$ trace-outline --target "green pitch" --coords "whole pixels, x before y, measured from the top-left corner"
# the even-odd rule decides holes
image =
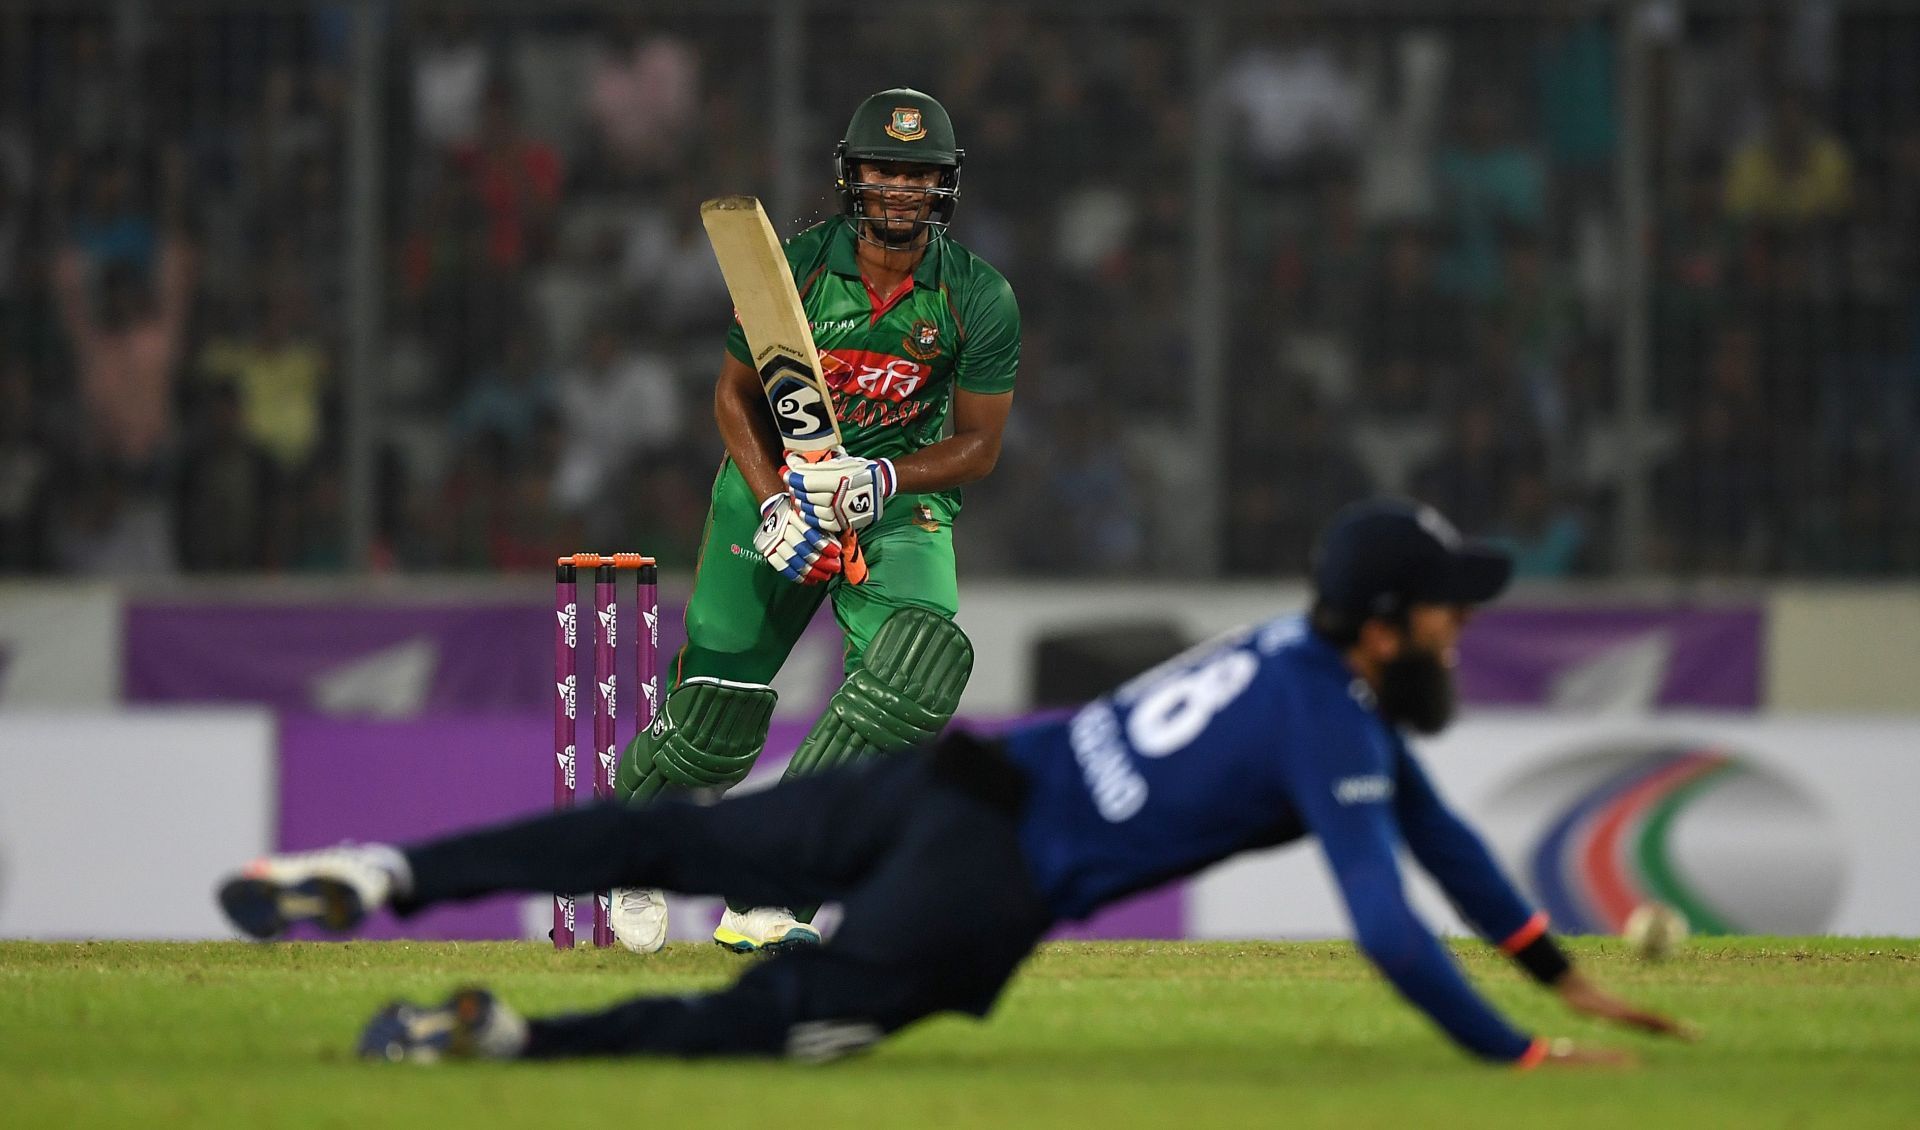
[[[594,1006],[633,993],[722,984],[744,960],[705,946],[678,946],[652,959],[586,949],[561,954],[533,944],[0,944],[0,1121],[18,1127],[537,1127],[597,1124],[626,1128],[747,1126],[976,1127],[1427,1126],[1915,1126],[1920,1116],[1920,941],[1749,939],[1706,941],[1667,965],[1636,965],[1609,942],[1574,943],[1580,961],[1608,986],[1701,1023],[1706,1040],[1688,1047],[1579,1024],[1483,947],[1462,947],[1473,976],[1529,1027],[1636,1048],[1645,1061],[1636,1071],[1514,1074],[1469,1063],[1396,999],[1345,944],[1059,944],[1035,958],[988,1024],[946,1018],[920,1026],[865,1058],[821,1068],[752,1063],[455,1064],[436,1068],[357,1063],[349,1053],[362,1020],[396,994],[436,999],[461,982],[486,982],[527,1013]]]

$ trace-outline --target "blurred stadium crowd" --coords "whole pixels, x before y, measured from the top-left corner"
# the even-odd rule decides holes
[[[1216,60],[1198,68],[1190,10],[946,4],[889,15],[822,3],[805,16],[804,203],[785,228],[831,214],[829,153],[848,109],[873,87],[910,82],[945,100],[968,151],[956,234],[1013,280],[1026,322],[1021,387],[1001,469],[970,493],[958,534],[965,574],[1082,574],[1179,565],[1186,552],[1169,533],[1197,462],[1224,507],[1226,573],[1298,573],[1310,530],[1338,503],[1375,489],[1409,491],[1513,542],[1532,576],[1611,575],[1626,449],[1619,420],[1625,302],[1643,302],[1654,490],[1645,566],[1667,574],[1875,575],[1920,569],[1920,12],[1894,3],[1615,4],[1514,2],[1434,6],[1297,5],[1223,19]],[[349,17],[341,4],[48,3],[0,6],[0,573],[344,570],[343,380]],[[774,188],[765,22],[680,8],[394,3],[380,75],[384,299],[377,385],[376,568],[405,570],[532,569],[562,547],[641,548],[689,565],[719,449],[707,406],[728,305],[696,218],[703,196]],[[1205,126],[1222,130],[1224,256],[1225,451],[1191,451],[1195,194]],[[1620,157],[1632,105],[1646,107],[1646,268],[1632,279]],[[1644,36],[1648,67],[1623,90],[1626,35]]]

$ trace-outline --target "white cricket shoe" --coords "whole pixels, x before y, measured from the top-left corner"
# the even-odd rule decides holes
[[[809,924],[798,921],[789,909],[782,907],[760,907],[744,912],[736,912],[729,908],[723,915],[713,934],[716,943],[737,953],[773,951],[789,946],[820,944],[820,933]]]
[[[297,923],[313,923],[335,932],[350,931],[370,912],[386,904],[393,891],[396,875],[406,874],[406,861],[394,847],[382,844],[360,845],[344,844],[333,848],[260,857],[222,884],[218,895],[221,907],[236,927],[255,938],[272,939]]]
[[[656,889],[638,888],[616,888],[611,893],[611,925],[616,941],[630,952],[644,954],[659,952],[666,943],[668,924],[668,909],[664,892]]]

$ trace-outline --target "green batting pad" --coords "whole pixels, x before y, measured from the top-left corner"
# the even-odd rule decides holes
[[[668,694],[658,720],[630,744],[620,772],[620,791],[631,803],[645,803],[667,786],[690,790],[725,789],[744,780],[763,748],[777,695],[771,687],[703,676],[690,678]]]
[[[965,634],[943,614],[917,607],[906,607],[893,614],[873,636],[861,668],[848,677],[829,702],[825,712],[801,744],[787,770],[788,777],[802,775],[845,764],[872,752],[891,752],[932,740],[952,717],[971,672],[974,652]]]

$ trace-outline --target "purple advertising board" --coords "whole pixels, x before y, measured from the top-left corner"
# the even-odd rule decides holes
[[[553,612],[546,606],[415,602],[398,605],[309,606],[137,603],[128,610],[126,698],[139,703],[239,701],[267,703],[281,712],[279,846],[299,850],[349,839],[403,841],[552,806],[556,732],[552,715]],[[1749,710],[1760,706],[1765,622],[1759,608],[1517,608],[1491,610],[1473,622],[1462,645],[1462,697],[1474,704],[1578,709],[1682,707]],[[384,917],[373,925],[374,937],[499,938],[524,935],[523,898],[515,895],[436,910],[404,923]],[[1131,901],[1056,936],[1180,938],[1186,932],[1186,889],[1178,884]],[[775,777],[804,732],[806,710],[776,723],[755,781]],[[680,642],[681,609],[662,608],[661,647],[668,657]],[[1006,719],[970,718],[965,723],[991,731],[1009,724]],[[823,616],[811,631],[835,635],[831,620]],[[635,639],[630,618],[619,631]]]
[[[317,606],[134,602],[127,611],[124,696],[135,703],[246,701],[289,711],[382,717],[464,712],[532,713],[547,710],[546,686],[552,663],[550,611],[541,605],[415,602],[385,606],[373,603]],[[1761,704],[1765,616],[1758,607],[1511,607],[1490,609],[1472,621],[1463,643],[1460,676],[1464,700],[1484,705],[1589,707],[1593,705],[1751,709]],[[670,657],[682,642],[683,608],[671,604],[661,608],[661,655]],[[831,619],[823,616],[809,630],[809,637],[835,635]],[[631,601],[622,601],[622,634],[633,639]],[[831,685],[808,689],[824,700]]]
[[[1764,659],[1764,613],[1758,605],[1720,608],[1631,608],[1509,607],[1489,609],[1471,621],[1461,642],[1460,687],[1463,700],[1478,705],[1555,707],[1585,711],[1678,708],[1753,710],[1761,705]]]

